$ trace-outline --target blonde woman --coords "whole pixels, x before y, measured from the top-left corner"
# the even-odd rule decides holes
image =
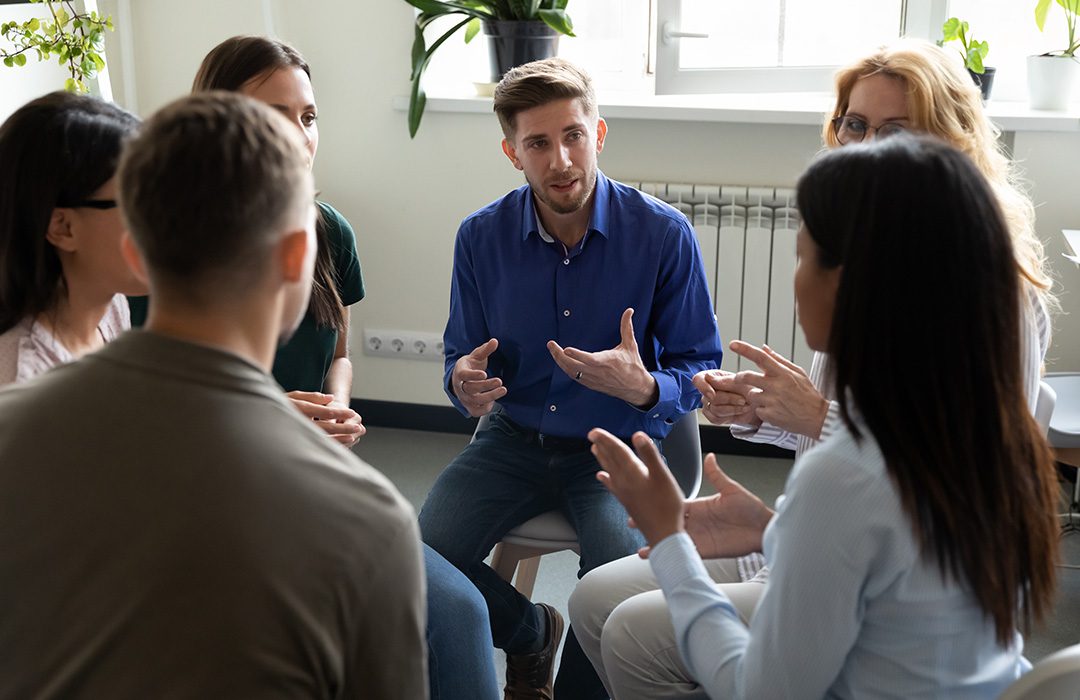
[[[1049,308],[1055,306],[1042,245],[1035,234],[1033,205],[1018,185],[1014,168],[997,141],[999,133],[984,112],[979,92],[962,66],[948,53],[927,42],[903,41],[880,49],[839,70],[836,77],[836,104],[824,123],[823,138],[828,149],[878,139],[905,131],[934,135],[966,154],[987,181],[1006,222],[1021,278],[1021,355],[1023,384],[1029,408],[1034,409],[1042,365],[1050,340]],[[679,657],[666,605],[646,559],[629,556],[592,572],[580,582],[570,601],[570,614],[581,644],[609,689],[628,689],[626,697],[704,697]],[[705,415],[712,423],[729,425],[735,437],[795,449],[797,458],[838,429],[842,422],[827,377],[828,355],[816,353],[809,373],[770,349],[734,340],[731,350],[757,363],[762,370],[732,374],[719,371],[702,372],[695,377]],[[748,623],[764,590],[768,570],[760,554],[747,557],[707,559],[705,565],[711,577],[723,587],[744,622]],[[924,339],[912,337],[909,352],[914,363],[922,353],[955,351],[927,346]],[[993,348],[973,348],[973,352],[993,352]],[[735,548],[727,556],[743,553]]]

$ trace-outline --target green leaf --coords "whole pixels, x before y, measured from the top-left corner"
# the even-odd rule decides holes
[[[419,78],[413,81],[412,90],[410,96],[410,100],[408,118],[408,123],[410,138],[414,138],[418,130],[426,105],[426,95],[422,89]]]
[[[968,69],[978,74],[983,74],[985,70],[983,63],[983,55],[977,48],[973,47],[968,50],[966,61],[966,65]]]
[[[411,51],[411,67],[410,80],[416,80],[423,69],[423,64],[426,51],[426,45],[423,30],[418,24],[414,29],[414,40]]]
[[[19,66],[25,66],[27,60],[25,54],[19,54],[13,57],[15,64]]]
[[[105,66],[105,61],[99,54],[95,53],[88,53],[88,57],[92,60],[96,70],[99,71],[104,70]]]
[[[1038,30],[1043,31],[1051,0],[1038,0],[1035,10],[1035,19]]]
[[[3,62],[6,67],[14,67],[14,61],[12,56],[6,56],[3,58]]]
[[[405,0],[406,2],[420,10],[424,13],[438,16],[450,14],[463,14],[473,17],[485,18],[490,17],[490,14],[482,12],[467,5],[442,2],[439,0]]]
[[[955,40],[959,38],[960,19],[953,17],[947,20],[943,25],[942,30],[943,35],[942,40],[943,42],[947,42]]]
[[[472,18],[466,26],[465,36],[464,39],[466,44],[470,43],[480,31],[482,27],[482,22],[477,18]]]
[[[27,28],[31,31],[36,31],[40,28],[41,24],[39,18],[33,18],[26,24]]]
[[[575,37],[572,21],[566,12],[562,9],[554,10],[542,10],[538,13],[540,18],[550,27],[560,33],[568,36]]]
[[[68,92],[79,92],[79,83],[73,78],[68,78],[65,82],[65,87],[64,89]]]

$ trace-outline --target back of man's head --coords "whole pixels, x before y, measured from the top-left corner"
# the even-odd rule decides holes
[[[125,150],[118,171],[122,212],[130,233],[143,258],[154,294],[180,295],[198,304],[219,295],[242,292],[259,279],[271,260],[273,248],[283,234],[308,227],[315,197],[307,157],[297,130],[272,108],[236,93],[207,92],[177,100],[154,114]]]

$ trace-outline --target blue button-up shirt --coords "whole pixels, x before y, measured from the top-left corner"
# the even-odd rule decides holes
[[[541,233],[528,184],[464,219],[456,238],[449,318],[444,335],[445,357],[444,389],[456,407],[467,414],[449,384],[456,360],[494,336],[500,344],[489,360],[488,375],[501,378],[508,391],[498,404],[513,421],[554,437],[583,437],[595,426],[625,438],[640,430],[659,440],[667,435],[674,420],[697,407],[701,397],[690,381],[695,373],[720,365],[722,346],[712,309],[701,255],[693,230],[684,215],[663,202],[597,173],[590,224],[583,239],[571,250]],[[609,350],[620,343],[620,318],[626,308],[634,308],[634,333],[644,365],[658,382],[659,398],[653,406],[640,409],[614,397],[589,389],[572,379],[557,366],[546,347],[548,341],[590,352]]]

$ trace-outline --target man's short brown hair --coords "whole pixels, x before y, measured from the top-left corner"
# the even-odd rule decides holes
[[[591,78],[582,70],[573,64],[561,58],[550,58],[528,63],[514,68],[507,72],[497,85],[494,92],[494,110],[498,118],[504,134],[508,139],[512,139],[516,128],[515,119],[519,112],[563,99],[578,99],[585,112],[591,115],[596,114],[596,100]]]
[[[155,113],[123,152],[118,172],[122,213],[132,237],[142,254],[155,287],[162,283],[171,289],[194,294],[243,289],[263,271],[269,246],[302,216],[304,206],[315,206],[307,153],[295,128],[272,108],[236,93],[206,92],[177,100]]]

